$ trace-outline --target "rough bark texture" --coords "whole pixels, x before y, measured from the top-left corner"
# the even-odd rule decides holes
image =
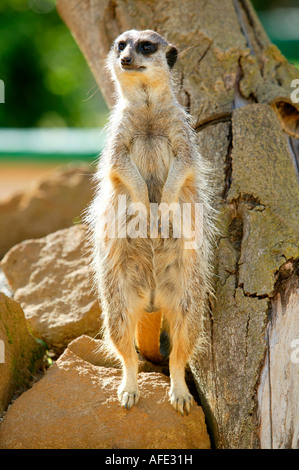
[[[191,0],[182,1],[120,0],[58,0],[58,9],[82,50],[109,105],[113,106],[113,91],[104,69],[105,57],[115,37],[127,29],[154,29],[178,46],[181,51],[176,69],[178,94],[181,102],[194,117],[202,151],[214,164],[218,200],[214,202],[220,209],[220,236],[217,243],[215,264],[216,268],[215,299],[211,300],[211,310],[206,321],[209,346],[205,354],[195,356],[191,364],[214,445],[221,448],[298,447],[298,365],[291,363],[290,341],[296,337],[299,328],[298,303],[298,213],[299,192],[296,177],[296,167],[299,131],[299,105],[291,102],[291,81],[299,76],[298,72],[269,40],[248,0]],[[284,396],[276,383],[279,374],[284,377],[283,386],[291,392]],[[283,350],[288,352],[282,360],[279,352]],[[285,332],[292,327],[292,336]],[[283,404],[283,411],[275,412]],[[285,365],[288,372],[283,375]]]

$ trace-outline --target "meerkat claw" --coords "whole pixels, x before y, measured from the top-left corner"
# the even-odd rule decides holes
[[[123,407],[128,410],[139,401],[139,393],[137,392],[120,391],[118,395],[122,407]]]
[[[179,412],[183,417],[185,414],[188,416],[190,412],[192,406],[194,402],[194,400],[191,394],[189,394],[189,393],[185,395],[177,396],[172,392],[171,394],[170,392],[170,402],[177,412]]]

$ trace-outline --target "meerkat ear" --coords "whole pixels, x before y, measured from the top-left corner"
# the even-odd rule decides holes
[[[178,51],[176,47],[170,44],[167,47],[166,52],[166,56],[167,62],[170,68],[174,68],[173,67],[177,59],[178,53]]]

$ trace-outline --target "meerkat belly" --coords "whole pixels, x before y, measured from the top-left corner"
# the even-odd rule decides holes
[[[171,162],[174,155],[170,141],[165,137],[154,135],[150,136],[146,135],[139,135],[134,138],[134,142],[131,148],[131,157],[138,168],[143,178],[147,184],[150,203],[160,203],[163,188],[169,172]],[[171,269],[167,271],[168,260],[165,259],[162,264],[166,266],[161,266],[161,264],[164,242],[159,240],[150,241],[146,239],[138,242],[152,248],[152,252],[148,257],[147,262],[151,261],[152,277],[152,282],[144,288],[143,294],[144,304],[144,310],[149,313],[159,310],[163,304],[163,297],[165,302],[165,294],[168,302],[170,301],[167,296],[170,291],[173,297],[173,287],[177,288],[175,281],[172,280]],[[176,252],[177,243],[173,239],[172,248]],[[165,275],[161,274],[161,270],[167,272]],[[174,278],[178,278],[176,271]],[[145,268],[143,264],[141,269]],[[168,246],[167,251],[170,251]]]
[[[161,199],[162,190],[168,174],[171,160],[173,157],[172,147],[167,137],[152,135],[138,135],[134,140],[131,152],[131,158],[134,161],[147,185],[149,194],[149,199],[151,203],[159,203]]]
[[[167,178],[173,154],[172,148],[170,142],[166,137],[153,135],[140,134],[134,137],[131,149],[131,157],[147,185],[150,203],[160,203],[163,187]],[[160,306],[157,300],[157,284],[155,264],[155,250],[153,244],[146,239],[138,243],[150,246],[152,251],[147,260],[151,262],[152,270],[151,276],[152,280],[144,289],[143,293],[144,303],[144,310],[149,313],[157,311]]]

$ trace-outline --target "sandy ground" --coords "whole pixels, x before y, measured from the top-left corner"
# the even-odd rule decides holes
[[[57,162],[37,163],[23,163],[15,162],[11,163],[7,162],[0,162],[0,202],[4,200],[17,192],[26,189],[32,180],[41,176],[43,176],[50,172],[60,164]]]

